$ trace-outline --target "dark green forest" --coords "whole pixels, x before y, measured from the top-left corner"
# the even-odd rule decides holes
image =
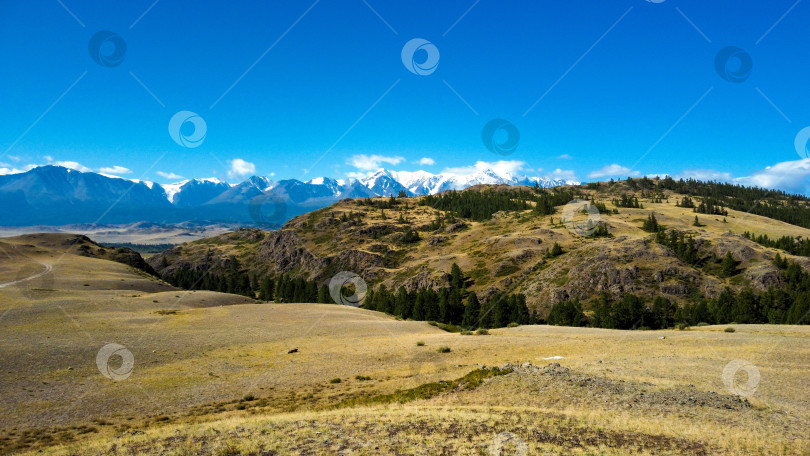
[[[555,213],[555,207],[564,205],[577,198],[574,193],[563,190],[548,190],[535,187],[532,191],[526,190],[503,190],[487,189],[480,191],[450,191],[435,195],[429,195],[423,198],[420,204],[451,213],[456,216],[474,221],[487,221],[498,211],[522,211],[531,209],[536,215],[549,215]]]
[[[727,288],[715,299],[697,297],[681,307],[664,297],[657,297],[650,302],[632,294],[626,294],[619,300],[613,300],[606,294],[589,303],[590,315],[586,315],[581,302],[574,300],[559,303],[553,306],[547,319],[548,324],[567,326],[587,326],[612,329],[664,329],[679,326],[693,326],[703,324],[755,324],[759,323],[782,324],[810,324],[810,275],[797,263],[788,261],[777,255],[773,263],[779,268],[783,285],[760,293],[747,289],[737,292]]]
[[[793,255],[810,257],[810,239],[795,238],[787,235],[777,239],[772,239],[765,235],[755,235],[745,231],[744,237],[761,245],[768,247],[780,249]]]
[[[363,302],[363,308],[387,313],[401,318],[422,321],[431,321],[458,326],[468,329],[505,327],[511,323],[528,324],[536,322],[536,316],[529,312],[524,294],[497,293],[486,302],[480,302],[476,294],[467,290],[470,280],[457,265],[453,263],[449,276],[449,286],[436,290],[428,287],[407,292],[404,287],[389,291],[383,284],[376,290],[369,290]],[[222,275],[208,270],[177,269],[174,273],[164,275],[163,279],[175,286],[190,290],[201,289],[237,294],[266,301],[305,303],[333,303],[327,284],[287,275],[258,277],[241,270],[239,262],[234,256],[228,260],[228,268]]]

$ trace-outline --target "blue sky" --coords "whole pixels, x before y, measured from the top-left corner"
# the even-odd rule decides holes
[[[763,2],[646,0],[394,2],[377,0],[261,1],[227,2],[163,0],[96,2],[72,0],[0,0],[0,172],[23,170],[35,164],[72,162],[70,166],[166,183],[184,177],[220,177],[234,182],[250,174],[299,179],[357,176],[379,166],[400,170],[424,169],[433,173],[490,161],[526,174],[574,178],[584,181],[653,174],[722,179],[807,193],[810,161],[798,154],[793,140],[809,123],[810,36],[806,33],[810,4],[787,0]],[[508,156],[491,152],[482,141],[482,128],[496,117],[512,123],[520,133],[519,146]],[[402,47],[415,37],[432,43],[439,52],[438,66],[429,74],[414,74],[403,64]],[[194,113],[205,122],[206,137],[192,148],[176,143],[168,131],[170,118],[182,110]],[[754,63],[743,83],[724,80],[714,65],[718,52],[730,46],[739,47]],[[99,31],[112,31],[127,47],[121,63],[104,67],[92,59],[88,44]],[[108,40],[94,56],[110,55],[116,44]],[[725,67],[734,74],[740,61],[732,58]],[[415,54],[417,65],[427,56],[423,49]],[[180,136],[192,132],[186,123]]]

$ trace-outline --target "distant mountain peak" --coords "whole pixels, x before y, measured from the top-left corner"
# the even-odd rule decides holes
[[[542,177],[519,176],[490,169],[477,169],[470,173],[446,172],[435,174],[423,170],[411,171],[396,171],[380,168],[359,179],[338,179],[322,176],[305,182],[295,179],[275,181],[266,176],[252,176],[237,184],[230,184],[217,178],[192,178],[169,184],[158,184],[152,181],[79,171],[55,165],[46,165],[21,173],[0,176],[0,201],[10,201],[0,213],[0,223],[12,225],[91,223],[128,223],[136,221],[171,222],[194,221],[217,221],[239,223],[255,223],[247,208],[258,196],[265,195],[286,201],[284,220],[309,211],[327,206],[340,199],[396,195],[402,192],[409,196],[434,194],[449,190],[460,190],[478,184],[537,185],[545,187],[579,183]]]

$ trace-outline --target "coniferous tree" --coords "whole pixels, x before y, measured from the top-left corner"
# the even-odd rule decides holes
[[[660,296],[655,298],[651,309],[652,319],[647,326],[653,329],[667,329],[674,325],[675,319],[675,314],[677,310],[677,306],[668,299]]]
[[[447,313],[445,322],[448,322],[452,324],[460,324],[463,318],[464,306],[462,300],[460,289],[451,289],[447,298]]]
[[[468,298],[467,304],[465,307],[463,317],[462,326],[466,328],[473,329],[477,326],[479,319],[481,310],[481,306],[476,293],[475,292],[471,292]]]
[[[761,322],[758,299],[752,290],[747,289],[740,292],[737,296],[731,311],[731,321],[741,324],[751,324]]]
[[[714,323],[719,324],[724,324],[732,322],[732,309],[733,309],[736,297],[734,291],[729,288],[725,288],[718,297],[717,299],[711,301],[710,306],[714,319]]]
[[[594,304],[593,309],[594,313],[591,322],[593,327],[611,329],[615,328],[612,316],[612,301],[609,294],[603,292]]]
[[[580,302],[577,300],[572,301],[565,301],[554,304],[551,309],[547,318],[547,323],[551,325],[564,326],[581,326],[585,318]]]
[[[328,286],[324,283],[319,289],[318,293],[318,297],[317,301],[318,303],[327,304],[332,302],[332,299],[330,295]]]
[[[646,307],[643,300],[637,296],[629,293],[624,295],[622,299],[613,303],[612,315],[616,329],[632,329],[641,326],[645,317]]]
[[[642,228],[643,230],[648,232],[655,233],[659,231],[660,227],[654,213],[649,213],[647,220],[644,221]]]
[[[721,276],[726,278],[735,275],[737,272],[737,263],[734,259],[730,251],[728,251],[722,261],[721,266]]]

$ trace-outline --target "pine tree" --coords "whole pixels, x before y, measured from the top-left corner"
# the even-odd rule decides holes
[[[555,242],[552,247],[550,251],[548,252],[547,256],[551,258],[559,256],[563,254],[564,252],[561,246],[556,242]]]
[[[481,310],[480,302],[475,292],[471,292],[468,298],[464,311],[462,323],[462,326],[469,329],[474,329],[477,325]]]
[[[730,251],[728,251],[721,264],[721,276],[726,278],[735,275],[737,271],[736,267],[737,263],[734,259]]]
[[[716,300],[712,300],[710,308],[714,318],[714,323],[719,324],[724,324],[732,322],[732,310],[735,302],[736,296],[733,290],[726,288],[718,297]]]
[[[451,267],[450,278],[450,287],[459,290],[460,292],[464,292],[465,282],[465,278],[463,273],[460,267],[454,262]]]
[[[266,301],[272,301],[274,298],[274,292],[275,282],[273,278],[266,276],[262,281],[260,287],[259,295],[259,299]]]
[[[654,233],[658,232],[660,227],[654,213],[649,213],[647,220],[644,221],[642,228],[645,231],[649,232]]]
[[[604,291],[594,304],[593,308],[594,312],[591,322],[593,327],[610,329],[614,329],[614,323],[612,317],[612,301],[609,294]]]
[[[328,286],[324,283],[319,289],[318,293],[318,297],[317,301],[318,303],[327,304],[332,302],[332,299],[330,295]]]
[[[416,297],[411,316],[415,320],[420,321],[424,321],[426,313],[425,310],[425,290],[419,290],[416,295]]]
[[[395,302],[395,307],[394,314],[406,319],[411,317],[411,300],[407,292],[403,286],[400,286],[397,292],[397,296]]]
[[[460,324],[462,321],[464,309],[460,290],[456,289],[452,289],[448,296],[448,312],[447,319],[445,322],[453,324]]]

